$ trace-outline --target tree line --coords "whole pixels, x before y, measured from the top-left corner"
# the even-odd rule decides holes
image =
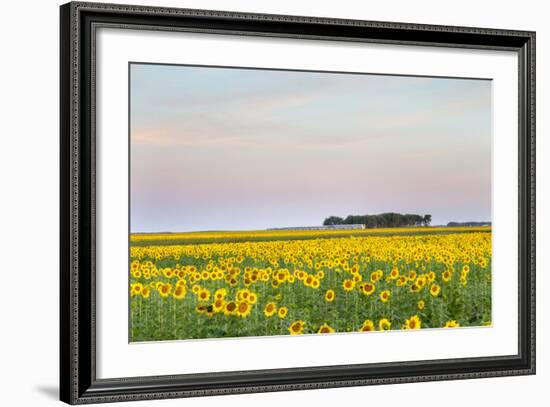
[[[429,226],[433,217],[429,213],[423,216],[415,214],[403,214],[390,212],[374,215],[348,215],[345,219],[337,216],[330,216],[324,220],[323,225],[327,226],[332,225],[363,224],[367,228],[397,227],[416,226]]]

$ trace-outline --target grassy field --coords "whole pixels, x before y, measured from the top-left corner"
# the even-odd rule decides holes
[[[299,231],[210,232],[148,235],[135,233],[130,240],[130,336],[132,341],[146,341],[224,337],[300,334],[488,325],[491,321],[491,228],[424,228]]]
[[[396,228],[359,229],[349,230],[265,230],[251,231],[223,231],[178,233],[132,234],[130,240],[132,246],[163,245],[178,245],[204,243],[227,242],[265,241],[276,240],[301,240],[325,238],[357,237],[366,236],[388,236],[428,234],[470,233],[475,232],[491,232],[491,226],[483,226],[479,227],[418,227]]]

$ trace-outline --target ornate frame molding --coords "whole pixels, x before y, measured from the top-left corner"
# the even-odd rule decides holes
[[[60,259],[60,393],[62,401],[75,404],[306,389],[519,375],[535,374],[535,47],[535,32],[522,31],[308,17],[92,3],[73,2],[61,6],[60,73],[61,222]],[[168,30],[342,41],[352,41],[516,51],[519,56],[519,255],[519,354],[510,356],[360,365],[317,367],[169,376],[105,379],[96,379],[95,317],[95,29],[101,26],[114,26],[127,29],[150,30]]]

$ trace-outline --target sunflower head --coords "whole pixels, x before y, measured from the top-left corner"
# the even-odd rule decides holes
[[[266,305],[264,308],[264,314],[266,317],[270,317],[274,315],[277,311],[277,308],[275,303],[271,302],[267,304]]]
[[[237,306],[236,312],[239,317],[243,318],[249,315],[251,311],[252,307],[248,302],[245,301],[241,301]]]
[[[176,286],[176,288],[173,294],[173,297],[178,300],[179,300],[183,299],[186,295],[186,289],[184,286],[178,285],[180,286]]]
[[[335,331],[333,328],[328,325],[329,324],[324,323],[319,329],[318,332],[319,334],[330,333],[334,333]]]
[[[144,287],[143,288],[141,292],[142,297],[145,298],[149,298],[150,294],[150,288],[146,286]]]
[[[358,329],[362,332],[374,331],[375,329],[373,321],[368,319],[364,321],[360,329]]]
[[[255,293],[251,292],[248,296],[246,300],[249,304],[255,304],[257,301],[257,295]]]
[[[380,280],[383,275],[383,271],[381,270],[377,270],[373,272],[372,272],[370,276],[370,281],[373,283],[375,283]]]
[[[200,301],[204,302],[209,300],[210,298],[210,292],[208,289],[204,288],[199,291],[198,296],[199,301]]]
[[[379,330],[382,331],[386,331],[391,329],[391,322],[386,318],[381,318],[379,322]]]
[[[138,283],[140,282],[131,284],[131,288],[130,290],[131,296],[133,296],[138,295],[142,293],[143,287],[142,283]]]
[[[235,315],[237,307],[237,305],[234,301],[230,301],[225,304],[224,313],[224,315],[228,316],[231,315]]]
[[[440,290],[441,290],[440,286],[436,284],[432,284],[430,288],[430,294],[435,297],[436,297],[440,294]]]
[[[331,302],[334,301],[335,297],[335,292],[331,289],[330,289],[326,291],[325,295],[325,299],[327,302]]]
[[[375,284],[373,283],[368,282],[364,284],[363,283],[362,290],[363,294],[368,295],[369,295],[373,294],[376,288]],[[389,297],[388,298],[389,300]]]
[[[296,320],[298,321],[294,321],[288,328],[291,335],[298,335],[303,333],[303,328],[304,330],[305,325],[304,321],[300,320]]]
[[[410,286],[410,291],[413,293],[418,293],[421,289],[421,287],[417,284],[415,283]]]
[[[352,291],[355,285],[355,281],[351,279],[347,279],[343,281],[342,286],[345,291],[348,292]]]
[[[426,285],[427,281],[427,280],[425,276],[421,276],[417,278],[416,283],[420,288],[422,288]]]
[[[398,277],[396,284],[398,286],[403,286],[407,284],[407,278],[405,276],[402,276]]]
[[[223,299],[216,299],[213,304],[213,312],[217,313],[222,311],[224,310],[225,302]]]
[[[412,316],[408,319],[406,319],[403,329],[407,329],[409,330],[416,329],[420,329],[421,327],[421,322],[418,316],[417,315],[413,315],[415,316]]]
[[[215,299],[218,300],[222,300],[226,297],[227,293],[227,290],[224,288],[220,288],[215,291]]]
[[[168,297],[171,293],[172,289],[172,285],[169,283],[163,284],[161,283],[160,287],[157,287],[157,289],[160,295],[164,298]]]
[[[315,289],[318,289],[320,286],[320,280],[317,278],[313,278],[313,280],[311,284],[311,287]]]
[[[445,270],[442,274],[442,278],[443,282],[447,283],[451,280],[452,274],[449,270]]]
[[[278,313],[279,318],[283,319],[284,318],[287,316],[288,312],[288,308],[283,306],[279,308]]]

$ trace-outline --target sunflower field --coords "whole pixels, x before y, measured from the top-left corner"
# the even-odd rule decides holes
[[[440,231],[432,228],[369,235],[359,230],[342,237],[323,235],[322,231],[304,231],[289,237],[288,231],[270,231],[270,240],[250,235],[247,241],[242,233],[235,242],[220,238],[198,243],[167,244],[166,237],[131,235],[129,292],[130,316],[130,338],[131,342],[146,341],[297,334],[325,334],[340,332],[479,326],[491,324],[491,228],[487,227]]]

